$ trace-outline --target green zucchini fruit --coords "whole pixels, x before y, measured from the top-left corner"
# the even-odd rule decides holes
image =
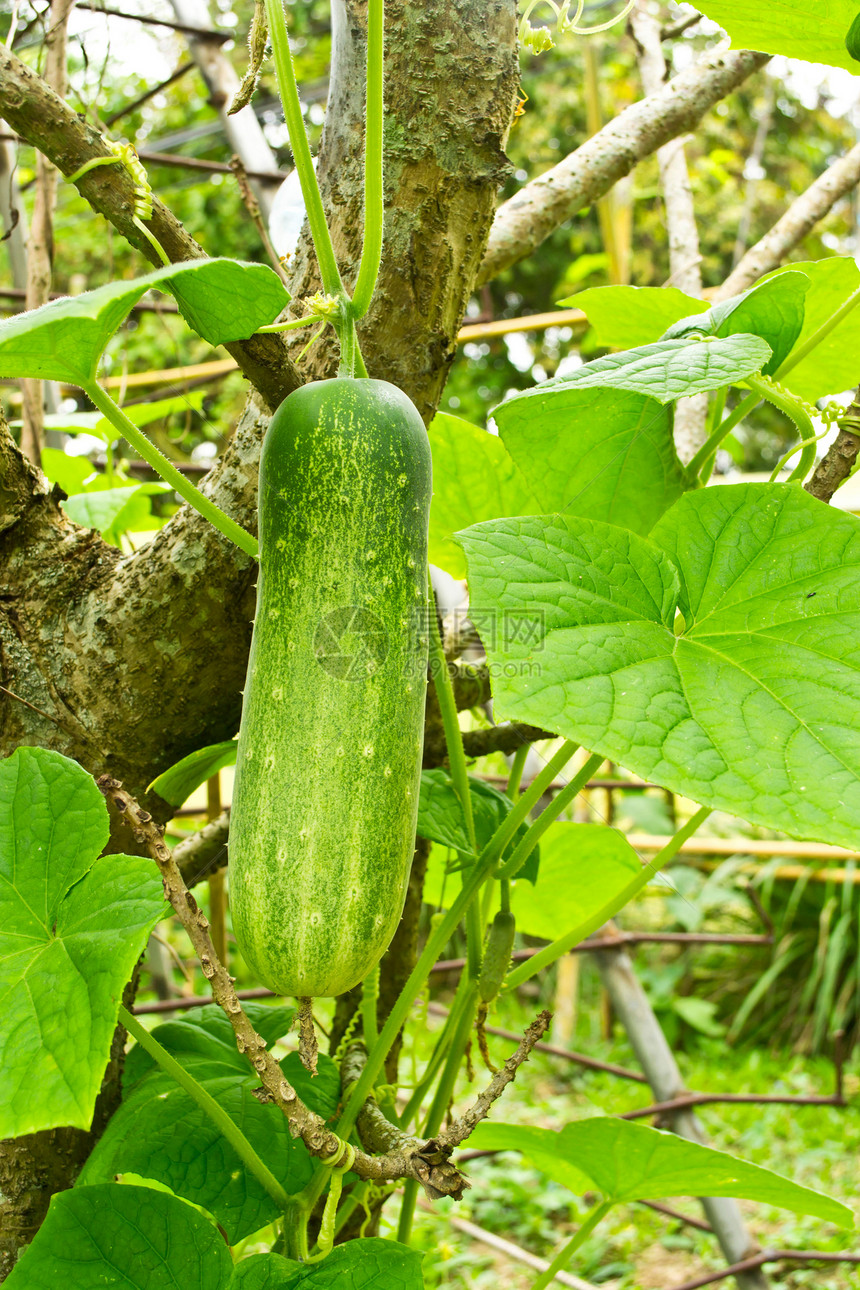
[[[516,928],[515,916],[511,911],[498,910],[490,927],[479,978],[479,996],[481,1003],[487,1005],[493,1002],[498,995],[508,970],[514,945]]]
[[[845,44],[848,54],[856,61],[860,61],[860,12],[854,18],[845,39]]]
[[[299,997],[332,997],[355,986],[381,958],[400,919],[413,851],[419,791],[427,668],[427,547],[431,481],[430,445],[419,413],[400,389],[379,380],[341,378],[311,383],[290,394],[275,413],[263,442],[260,470],[259,517],[260,563],[257,608],[243,703],[229,839],[230,896],[235,937],[250,968],[273,991]]]

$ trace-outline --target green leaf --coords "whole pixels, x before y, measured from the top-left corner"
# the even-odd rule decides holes
[[[629,350],[659,340],[671,324],[698,312],[707,312],[709,308],[707,302],[691,297],[676,288],[632,287],[623,284],[586,289],[558,303],[562,306],[580,308],[585,312],[596,334],[597,344]]]
[[[235,764],[237,744],[235,740],[229,740],[195,750],[156,778],[148,787],[148,791],[153,791],[174,807],[181,807],[194,791],[220,770]]]
[[[690,484],[676,455],[672,434],[672,411],[648,397],[616,389],[590,388],[575,384],[547,391],[542,387],[508,400],[492,412],[505,446],[545,511],[556,511],[624,524],[637,532],[645,533]],[[488,607],[473,595],[472,604]]]
[[[135,1290],[217,1290],[226,1286],[233,1267],[229,1252],[218,1230],[192,1207],[173,1196],[144,1187],[111,1185],[63,1191],[52,1198],[46,1219],[5,1283],[10,1290],[56,1290],[64,1285],[74,1290],[100,1290],[112,1286]]]
[[[855,387],[860,381],[860,305],[856,305],[846,316],[810,354],[780,380],[790,389],[807,400],[814,401],[828,394],[835,394]],[[804,323],[792,352],[805,343],[848,299],[860,286],[860,271],[852,257],[831,257],[824,260],[791,265],[791,270],[800,270],[808,277],[810,285],[805,297]],[[781,268],[772,276],[777,277],[789,271]]]
[[[278,1207],[258,1181],[250,1174],[203,1110],[137,1046],[128,1056],[125,1085],[127,1092],[79,1178],[78,1186],[96,1185],[126,1172],[156,1180],[178,1195],[212,1213],[234,1244],[278,1217]],[[235,1121],[252,1145],[290,1194],[298,1192],[312,1178],[312,1163],[302,1141],[293,1139],[286,1119],[277,1107],[256,1100],[259,1080],[236,1046],[233,1030],[221,1009],[212,1005],[153,1029],[154,1037],[179,1060]],[[317,1077],[311,1078],[294,1051],[281,1062],[281,1069],[306,1105],[329,1121],[335,1116],[340,1098],[340,1075],[334,1060],[320,1053]],[[251,1005],[248,1012],[258,1032],[271,1045],[289,1029],[296,1011],[291,1007]]]
[[[256,1255],[237,1264],[226,1290],[294,1290],[300,1286],[305,1290],[323,1290],[328,1287],[335,1287],[339,1290],[423,1290],[422,1254],[396,1242],[378,1238],[351,1241],[336,1247],[322,1260],[311,1265],[301,1264],[277,1255]]]
[[[550,380],[515,397],[521,399],[575,388],[582,389],[596,386],[626,390],[649,396],[664,404],[695,394],[738,382],[770,365],[771,351],[766,341],[753,334],[734,334],[723,338],[716,336],[661,340],[652,344],[595,359],[571,374]]]
[[[74,522],[104,534],[121,532],[133,526],[135,518],[139,515],[139,509],[135,504],[152,495],[171,491],[169,485],[154,481],[125,486],[82,492],[71,495],[62,503],[64,510]],[[145,509],[148,514],[150,509],[147,501]]]
[[[183,265],[181,274],[172,273],[165,284],[175,299],[180,311],[188,324],[214,347],[250,337],[259,327],[273,321],[292,298],[280,278],[268,265],[240,262],[224,258],[192,262],[191,272],[183,271],[189,266]]]
[[[671,1008],[680,1018],[697,1031],[714,1038],[720,1038],[725,1034],[727,1027],[716,1020],[717,1004],[712,1000],[701,999],[690,996],[678,996],[671,999]]]
[[[466,568],[462,550],[453,538],[454,531],[482,520],[500,516],[540,513],[544,508],[531,493],[523,478],[498,437],[459,418],[446,414],[437,414],[429,426],[429,434],[433,463],[433,495],[430,520],[429,557],[431,562],[445,569],[454,577],[465,578]]]
[[[668,328],[664,339],[689,336],[701,332],[714,337],[726,338],[754,334],[766,342],[773,353],[762,369],[768,376],[776,372],[795,344],[803,327],[805,312],[805,299],[810,279],[793,265],[789,269],[763,280],[747,291],[719,303],[704,313],[685,318]]]
[[[442,768],[422,772],[421,778],[417,825],[417,833],[423,837],[471,857],[475,855],[470,843],[462,808],[449,773]],[[470,776],[469,781],[476,838],[479,849],[483,848],[510,813],[513,803],[507,796],[480,778]],[[540,847],[530,855],[519,874],[532,883],[537,879]],[[530,825],[525,821],[518,829],[503,856],[510,856]]]
[[[496,1151],[517,1151],[526,1157],[534,1167],[580,1197],[591,1189],[593,1185],[591,1176],[560,1152],[560,1137],[558,1132],[534,1126],[504,1124],[484,1119],[468,1137],[469,1149]]]
[[[641,861],[620,832],[605,826],[555,822],[549,826],[541,841],[539,872],[534,879],[521,873],[511,885],[511,907],[516,917],[518,932],[552,941],[572,931],[604,906],[613,896],[622,891],[642,869]],[[446,871],[446,855],[442,845],[433,847],[428,863],[423,898],[429,906],[447,908],[460,889],[459,878]]]
[[[213,1004],[191,1010],[187,1015],[163,1023],[152,1030],[153,1037],[173,1055],[183,1061],[190,1055],[206,1057],[218,1064],[229,1066],[243,1074],[248,1072],[248,1061],[238,1052],[233,1029],[221,1008]],[[296,1009],[289,1005],[269,1005],[245,1001],[244,1009],[256,1031],[270,1046],[288,1033],[294,1023]],[[126,1058],[123,1081],[127,1089],[145,1074],[156,1067],[155,1059],[140,1045],[135,1045]],[[323,1087],[326,1083],[327,1066],[321,1076]],[[336,1106],[339,1089],[339,1080],[334,1092]]]
[[[165,911],[159,873],[149,860],[118,855],[96,859],[109,836],[107,808],[95,783],[78,764],[57,753],[26,746],[0,764],[0,1069],[0,1137],[15,1136],[65,1124],[88,1130],[109,1054],[123,989],[154,925]]]
[[[513,397],[492,411],[502,440],[456,418],[436,416],[430,430],[434,464],[434,496],[431,514],[430,558],[456,576],[465,576],[462,553],[453,556],[455,531],[485,519],[561,511],[624,524],[644,534],[693,481],[687,477],[677,457],[672,434],[672,412],[648,396],[609,386],[625,381],[618,364],[626,368],[626,380],[642,390],[657,381],[662,394],[673,381],[675,391],[692,387],[657,362],[655,377],[654,357],[634,350],[634,355],[614,355],[586,365],[569,377],[545,383]],[[696,341],[656,349],[682,363],[693,362],[708,388],[727,379],[710,360],[724,352],[722,342],[714,351]],[[756,371],[767,356],[754,337],[749,344],[730,341],[728,348],[756,355],[731,371]]]
[[[765,52],[843,68],[856,73],[857,66],[846,49],[845,40],[857,12],[857,0],[781,0],[762,3],[758,0],[704,0],[697,8],[727,31],[735,48],[760,50]]]
[[[816,501],[798,486],[741,484],[687,494],[657,525],[650,541],[618,528],[564,515],[506,520],[476,526],[464,535],[473,601],[494,609],[502,622],[526,611],[543,619],[543,640],[529,644],[500,632],[491,651],[496,715],[545,726],[695,801],[796,836],[855,847],[860,819],[860,617],[856,589],[860,575],[860,520]],[[674,634],[677,610],[684,620],[683,634]]]
[[[202,409],[203,390],[187,392],[181,395],[124,406],[123,412],[134,425],[141,427],[155,420],[179,413],[184,413],[191,409],[198,412]],[[116,440],[118,435],[116,427],[97,411],[50,414],[45,417],[45,428],[72,435],[84,433],[101,438],[106,444]],[[14,426],[21,422],[13,422]]]
[[[93,465],[86,456],[72,456],[59,449],[44,447],[41,452],[41,463],[43,471],[49,480],[69,495],[77,494],[83,490],[84,481],[90,478],[95,472]]]
[[[642,864],[637,854],[618,830],[602,825],[556,822],[547,829],[541,843],[541,865],[536,887],[517,879],[512,886],[511,907],[516,916],[518,931],[550,941],[556,940],[584,922],[641,872]]]
[[[854,1227],[853,1215],[845,1205],[761,1167],[742,1161],[728,1154],[634,1122],[602,1117],[572,1122],[559,1131],[481,1123],[468,1139],[470,1147],[485,1149],[518,1149],[543,1168],[556,1180],[568,1186],[564,1169],[575,1168],[611,1203],[671,1196],[724,1196],[752,1200],[823,1219],[843,1227]],[[496,1147],[500,1129],[504,1129],[505,1148]],[[537,1152],[543,1157],[540,1165],[534,1157]]]
[[[291,298],[276,273],[266,265],[244,264],[229,259],[201,259],[159,269],[131,281],[112,283],[80,295],[51,301],[38,309],[15,315],[0,322],[0,377],[40,377],[85,386],[94,380],[99,361],[108,341],[140,298],[153,286],[171,292],[188,324],[214,346],[250,336],[258,327],[272,321]]]

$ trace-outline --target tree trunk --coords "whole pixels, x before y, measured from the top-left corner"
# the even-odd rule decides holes
[[[159,772],[199,746],[233,736],[237,730],[254,607],[255,566],[187,506],[145,547],[129,558],[68,520],[43,477],[24,458],[0,423],[0,682],[15,697],[0,693],[0,756],[23,744],[40,744],[72,756],[93,773],[117,777],[163,821],[171,809],[144,790]],[[390,0],[387,25],[386,242],[377,302],[362,326],[362,342],[372,373],[403,386],[428,421],[436,408],[455,349],[456,334],[482,257],[505,164],[503,150],[517,100],[516,0],[431,0],[418,7]],[[335,0],[337,35],[327,125],[319,163],[335,243],[347,283],[352,281],[360,252],[364,6]],[[5,1216],[10,1260],[37,1229],[53,1192],[71,1185],[95,1137],[61,1130],[6,1144],[0,1160],[0,1185],[11,1209]],[[99,149],[98,140],[7,51],[0,51],[0,108],[22,134],[47,149],[66,174]],[[202,486],[232,517],[255,532],[257,467],[268,408],[252,394],[226,453]],[[269,337],[231,348],[271,403],[292,388],[281,345]],[[126,183],[117,167],[101,167],[81,181],[82,189],[117,226],[138,240],[128,225]],[[172,256],[186,259],[200,250],[159,203],[153,228]],[[301,295],[312,289],[307,244],[295,260]],[[322,347],[312,360],[311,375],[329,372],[332,358]],[[32,107],[44,103],[44,120]]]
[[[514,0],[427,0],[419,6],[404,0],[390,0],[386,6],[385,109],[385,231],[382,268],[372,308],[358,330],[369,374],[392,381],[409,395],[427,422],[435,412],[456,348],[455,339],[484,254],[499,187],[508,169],[504,151],[517,100],[519,77],[516,49],[516,17]],[[363,227],[363,100],[366,6],[361,0],[333,0],[332,81],[317,171],[337,256],[348,290],[359,264]],[[296,255],[292,289],[297,300],[319,289],[315,260],[306,228]],[[337,359],[336,348],[319,346],[309,358],[312,377],[333,376]]]

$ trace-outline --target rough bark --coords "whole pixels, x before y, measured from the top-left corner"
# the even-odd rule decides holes
[[[455,353],[455,340],[483,255],[494,211],[497,190],[507,171],[504,149],[518,95],[515,5],[512,0],[428,0],[418,6],[405,0],[389,0],[386,6],[385,236],[382,271],[371,311],[358,329],[369,373],[393,381],[410,396],[427,421],[433,415]],[[346,286],[351,287],[360,256],[362,232],[362,127],[366,16],[365,0],[333,0],[332,80],[318,174]],[[297,299],[318,290],[315,262],[306,235],[297,251],[292,288]],[[308,368],[315,377],[332,375],[337,358],[332,347],[319,346]]]
[[[508,267],[531,254],[554,229],[596,201],[643,159],[676,137],[694,128],[706,112],[769,60],[769,55],[747,51],[731,51],[707,55],[692,67],[673,78],[660,92],[632,105],[561,162],[532,181],[498,209],[478,279],[479,284],[490,280]]]
[[[158,772],[196,747],[235,734],[253,613],[253,569],[249,561],[185,507],[146,548],[126,559],[91,533],[72,525],[5,435],[0,441],[0,494],[7,517],[0,527],[0,557],[6,584],[0,606],[0,654],[5,686],[45,714],[6,697],[0,720],[0,753],[23,743],[45,743],[76,758],[95,773],[111,773],[138,796]],[[469,0],[437,0],[417,14],[403,2],[389,6],[387,122],[390,206],[381,307],[374,307],[362,334],[373,371],[406,387],[428,418],[435,408],[489,226],[505,141],[516,100],[515,14],[513,0],[497,0],[488,8]],[[332,80],[329,120],[332,124],[319,164],[328,195],[334,240],[344,266],[358,258],[360,231],[355,229],[362,97],[360,43],[345,46],[342,32]],[[0,113],[67,174],[105,151],[98,137],[7,49],[0,46]],[[252,400],[224,457],[204,485],[226,511],[254,530],[256,473],[265,410]],[[248,375],[272,403],[296,383],[279,337],[263,337],[232,347]],[[80,181],[81,191],[137,245],[142,241],[130,223],[131,183],[118,167],[98,167]],[[173,259],[188,259],[203,253],[165,207],[156,202],[152,228]],[[462,89],[471,77],[479,88],[473,95]],[[147,799],[158,819],[167,808]]]
[[[43,478],[25,461],[4,425],[0,430],[0,564],[5,574],[0,606],[0,670],[3,685],[19,699],[3,695],[0,707],[0,751],[7,754],[20,744],[42,744],[72,756],[93,773],[111,773],[142,794],[154,775],[194,748],[232,735],[237,728],[254,605],[255,565],[187,507],[143,549],[130,558],[68,520]],[[255,529],[256,468],[263,417],[251,401],[218,468],[203,484],[225,510],[250,529]],[[165,819],[169,808],[156,802],[149,804]]]
[[[36,178],[34,206],[27,249],[26,309],[35,309],[49,300],[52,281],[53,253],[53,218],[56,201],[58,178],[56,168],[39,152],[36,157]],[[49,13],[49,25],[45,37],[45,79],[61,98],[65,96],[67,81],[67,41],[68,19],[75,0],[52,0]],[[26,455],[38,466],[41,461],[41,449],[44,437],[44,385],[40,379],[27,379],[22,382],[23,395],[21,445]]]

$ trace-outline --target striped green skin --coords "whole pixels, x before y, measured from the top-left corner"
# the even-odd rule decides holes
[[[512,912],[499,910],[496,914],[490,928],[479,979],[479,997],[482,1003],[488,1004],[494,1001],[498,995],[509,967],[514,945],[516,928],[515,917]]]
[[[427,666],[427,542],[431,485],[430,445],[418,411],[402,392],[384,381],[342,378],[307,384],[286,399],[272,419],[262,449],[259,508],[260,568],[256,617],[244,695],[229,840],[230,899],[235,936],[249,966],[269,989],[293,996],[329,997],[344,992],[360,981],[382,956],[400,919],[414,844],[421,761]]]

